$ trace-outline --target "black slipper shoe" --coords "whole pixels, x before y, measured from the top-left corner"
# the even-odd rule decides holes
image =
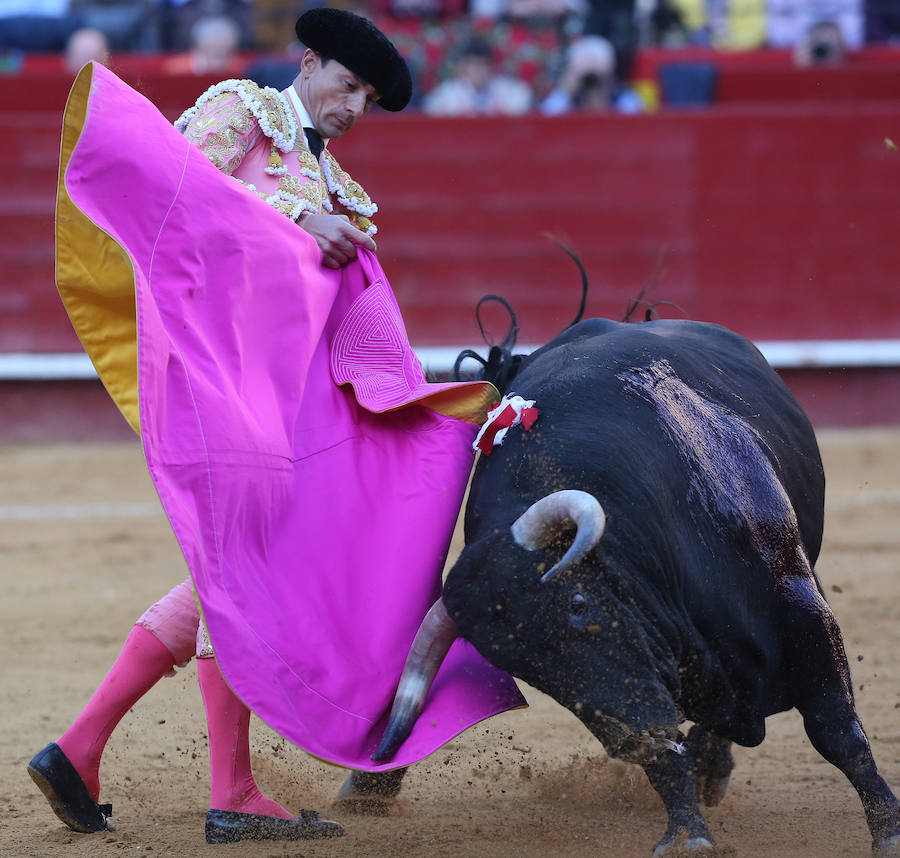
[[[111,804],[98,805],[92,798],[84,782],[63,752],[56,743],[50,743],[37,754],[27,766],[28,773],[49,802],[55,814],[72,830],[82,833],[90,833],[114,829],[107,819],[111,814]]]
[[[321,819],[315,811],[301,810],[298,817],[294,819],[286,819],[261,815],[211,809],[207,812],[206,823],[206,841],[210,844],[232,843],[247,840],[290,840],[313,839],[339,837],[344,835],[344,829],[338,823]]]

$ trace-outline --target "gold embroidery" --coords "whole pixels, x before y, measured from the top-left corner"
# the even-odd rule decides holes
[[[240,101],[233,99],[230,93],[223,93],[212,98],[200,107],[183,132],[189,141],[203,151],[207,158],[221,171],[230,176],[246,154],[249,144],[248,132],[252,127],[251,117]]]
[[[370,218],[377,211],[377,207],[359,183],[354,180],[342,169],[334,157],[326,149],[324,155],[327,160],[327,170],[330,175],[329,190],[337,197],[337,201],[355,226],[363,231],[374,234],[377,230]]]
[[[309,170],[317,174],[321,172],[319,163],[309,149],[305,147],[295,147],[294,151],[297,153],[298,160],[302,168]]]
[[[364,216],[358,215],[352,212],[349,216],[350,221],[356,228],[369,235],[370,231],[374,232],[374,225],[370,219]]]
[[[279,184],[279,188],[289,194],[296,195],[300,192],[302,184],[299,178],[289,173],[287,173],[281,177]]]
[[[263,128],[260,122],[261,131],[270,139],[276,138],[288,139],[292,126],[288,113],[289,108],[282,95],[269,88],[263,89],[251,81],[246,80],[241,82],[247,94],[252,101],[260,106],[260,111],[268,121],[268,128]],[[296,144],[296,138],[291,138],[290,145],[283,151],[288,151]],[[296,137],[302,136],[296,134],[296,123],[293,124]]]
[[[272,174],[278,174],[274,171],[280,171],[284,169],[282,159],[277,147],[273,144],[271,147],[268,164],[268,169],[274,173]]]
[[[324,194],[324,185],[318,181],[312,180],[308,180],[303,186],[301,190],[302,197],[308,201],[314,212],[318,213],[322,213]]]

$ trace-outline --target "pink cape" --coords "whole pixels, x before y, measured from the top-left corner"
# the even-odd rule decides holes
[[[71,317],[111,394],[127,416],[133,357],[116,368],[122,349],[96,325],[110,268],[124,268],[133,282],[137,348],[136,414],[149,471],[186,560],[223,673],[238,696],[277,732],[316,756],[341,765],[372,770],[405,765],[422,758],[474,723],[524,702],[514,683],[460,639],[454,644],[412,734],[389,765],[375,766],[369,758],[380,738],[411,640],[424,614],[440,592],[440,573],[471,465],[475,425],[426,407],[420,400],[438,391],[450,403],[467,398],[486,404],[491,393],[473,386],[427,385],[409,344],[391,290],[374,256],[367,252],[338,272],[322,267],[315,240],[234,180],[221,174],[144,99],[103,67],[95,64],[79,74],[66,109],[57,225],[57,280]]]

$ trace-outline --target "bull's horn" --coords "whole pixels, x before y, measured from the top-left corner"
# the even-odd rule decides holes
[[[371,757],[374,762],[384,762],[390,759],[409,735],[422,709],[424,701],[439,668],[457,636],[457,626],[439,598],[425,616],[412,643],[409,654],[399,681],[387,727],[378,747]]]
[[[572,567],[596,546],[604,533],[606,518],[602,506],[592,494],[578,490],[564,490],[546,496],[536,502],[510,526],[515,543],[528,550],[542,549],[554,537],[560,524],[568,520],[576,525],[577,531],[571,546],[558,563],[540,577],[543,583],[555,575]]]

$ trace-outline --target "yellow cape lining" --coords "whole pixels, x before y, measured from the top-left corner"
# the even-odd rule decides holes
[[[73,327],[111,397],[131,427],[140,435],[137,363],[137,333],[135,299],[135,276],[130,258],[116,241],[87,217],[73,202],[66,187],[66,171],[84,126],[93,76],[93,64],[87,64],[78,75],[69,94],[64,114],[56,204],[56,284]]]

